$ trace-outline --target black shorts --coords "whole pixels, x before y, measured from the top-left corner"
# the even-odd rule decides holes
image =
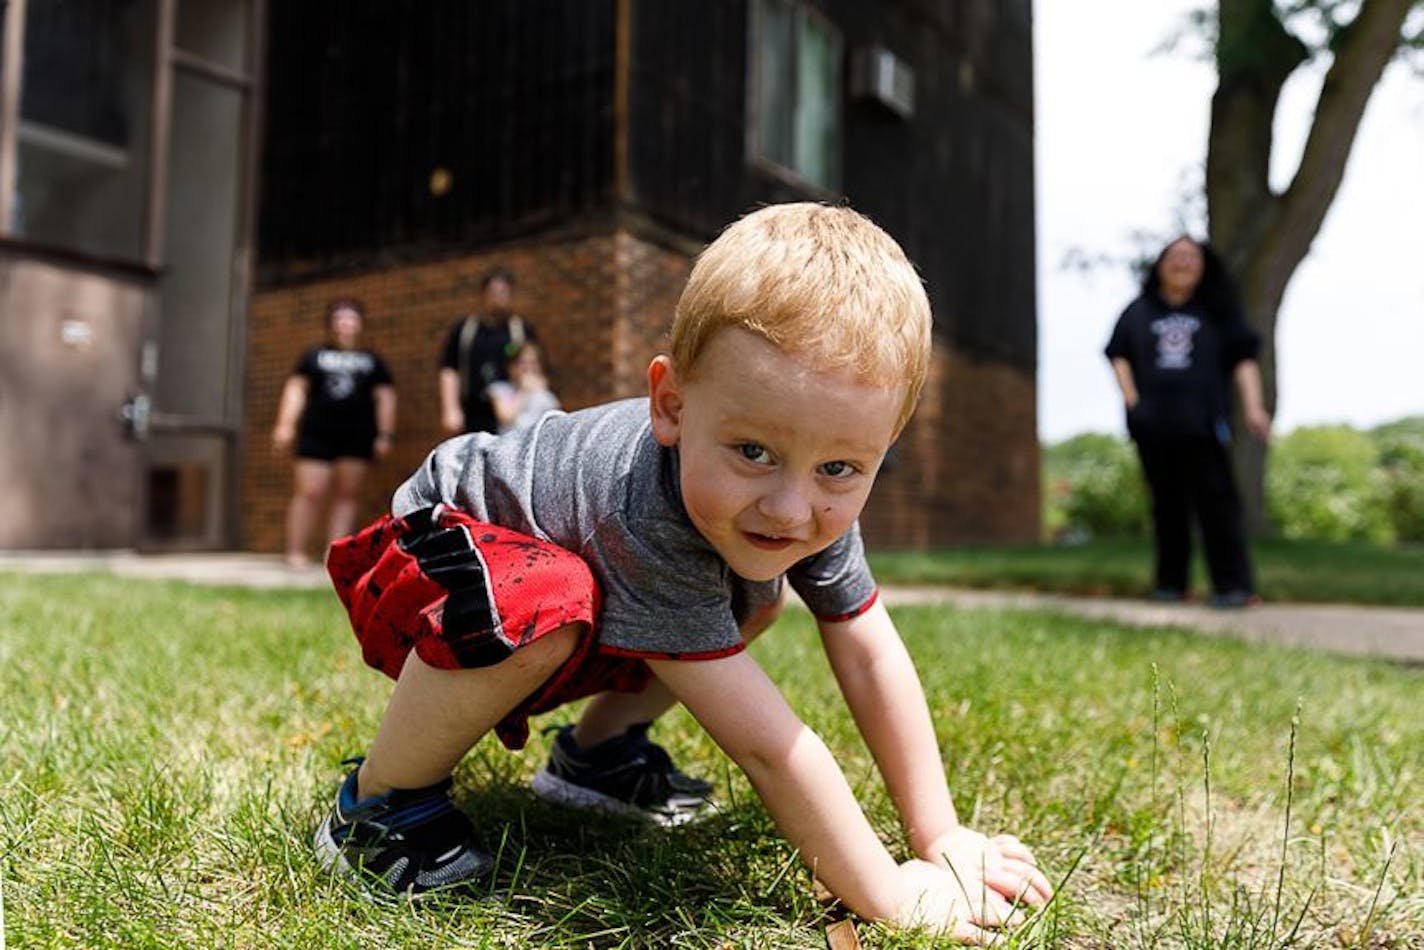
[[[299,435],[296,448],[297,458],[330,462],[340,459],[356,459],[370,461],[374,454],[374,434],[366,432],[313,432],[301,431]]]

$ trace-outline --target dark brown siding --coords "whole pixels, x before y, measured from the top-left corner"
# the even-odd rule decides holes
[[[905,121],[878,104],[845,97],[842,193],[846,201],[878,222],[900,241],[926,278],[940,335],[977,356],[1007,362],[1031,377],[1036,367],[1032,69],[1031,28],[1027,0],[951,0],[874,4],[853,0],[825,0],[812,4],[840,28],[847,53],[868,43],[887,47],[915,72],[915,114]],[[708,240],[726,223],[760,203],[827,197],[813,190],[798,187],[746,160],[749,4],[741,0],[632,0],[634,15],[629,92],[631,204],[647,217],[677,232]]]
[[[609,207],[613,148],[613,0],[423,0],[418,4],[380,0],[302,0],[272,4],[260,234],[260,284],[368,268],[374,264],[417,259],[534,233]],[[432,193],[431,177],[440,168],[451,175],[448,193]]]

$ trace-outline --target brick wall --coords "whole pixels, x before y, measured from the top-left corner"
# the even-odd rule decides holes
[[[399,437],[393,454],[371,470],[362,521],[383,511],[391,494],[440,439],[436,382],[439,349],[455,317],[478,304],[480,277],[495,264],[510,268],[517,278],[515,306],[539,331],[552,371],[551,382],[568,409],[644,393],[646,363],[663,348],[677,297],[691,267],[688,256],[620,230],[613,234],[511,246],[479,254],[257,292],[250,324],[243,460],[241,544],[252,551],[281,551],[285,509],[291,489],[291,459],[270,450],[268,439],[282,384],[301,352],[322,340],[325,302],[336,296],[356,296],[367,304],[366,344],[384,357],[394,374],[399,400]],[[919,547],[979,542],[1036,541],[1038,536],[1038,465],[1033,378],[998,364],[977,362],[938,347],[922,405],[881,477],[864,518],[868,540],[879,547]]]
[[[976,544],[1037,543],[1040,534],[1039,455],[1036,427],[1036,391],[1033,377],[998,362],[976,360],[955,351],[937,339],[931,367],[919,407],[882,471],[862,520],[868,543],[873,547],[918,549]]]

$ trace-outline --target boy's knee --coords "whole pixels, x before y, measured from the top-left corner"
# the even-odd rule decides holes
[[[572,656],[586,630],[586,625],[582,623],[570,623],[546,633],[533,642],[515,650],[506,662],[511,662],[520,667],[557,667]]]

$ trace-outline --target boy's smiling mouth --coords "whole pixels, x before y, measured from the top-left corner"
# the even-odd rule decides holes
[[[780,551],[792,545],[796,539],[774,535],[770,535],[749,531],[742,531],[743,536],[753,546],[763,550]]]

